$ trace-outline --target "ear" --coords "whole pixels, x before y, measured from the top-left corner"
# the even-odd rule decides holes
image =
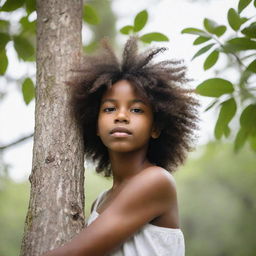
[[[158,138],[160,136],[161,132],[159,128],[157,128],[154,126],[151,133],[151,137],[154,139]]]

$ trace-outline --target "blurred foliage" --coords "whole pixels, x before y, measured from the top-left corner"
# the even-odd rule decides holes
[[[183,29],[181,33],[196,35],[193,45],[202,47],[193,55],[192,60],[206,53],[208,53],[203,66],[204,70],[208,70],[214,67],[220,57],[227,57],[227,68],[215,69],[216,73],[221,73],[225,76],[227,72],[231,69],[238,75],[237,79],[232,77],[229,79],[236,79],[236,81],[227,80],[221,77],[207,79],[197,86],[196,91],[200,95],[214,98],[211,104],[204,110],[207,111],[214,107],[218,109],[219,113],[215,128],[215,138],[218,140],[224,137],[228,138],[232,137],[230,126],[232,119],[239,119],[240,127],[236,133],[234,140],[234,148],[235,152],[239,151],[248,141],[252,150],[256,152],[256,75],[256,28],[255,15],[251,17],[245,17],[242,12],[247,8],[252,8],[256,12],[256,0],[238,0],[236,9],[230,8],[227,13],[227,19],[229,27],[222,25],[211,19],[205,18],[203,23],[204,29],[191,27]],[[222,36],[229,34],[223,41]]]
[[[29,188],[28,183],[16,183],[6,177],[0,177],[0,231],[0,256],[11,256],[18,255],[19,253],[24,226],[24,222],[28,205],[29,192]]]
[[[154,41],[159,41],[157,42],[165,41],[169,41],[169,38],[165,35],[161,33],[157,32],[151,32],[146,34],[138,35],[141,34],[137,32],[140,32],[146,26],[148,19],[148,14],[147,10],[142,10],[144,11],[139,12],[135,17],[132,25],[127,25],[123,27],[120,29],[120,33],[124,34],[125,35],[137,35],[142,42],[146,43],[150,43]]]
[[[208,145],[200,147],[196,152],[192,153],[185,166],[180,167],[178,171],[174,173],[177,185],[181,227],[184,233],[186,245],[186,255],[193,256],[203,255],[212,256],[228,255],[237,256],[239,255],[254,256],[256,249],[255,239],[256,213],[256,189],[255,185],[256,175],[255,169],[256,163],[255,155],[248,147],[244,147],[239,154],[235,155],[230,144],[221,144],[215,142]],[[22,235],[25,216],[29,195],[29,183],[15,183],[9,179],[1,177],[0,190],[0,256],[18,255]],[[87,170],[85,179],[86,181],[86,206],[85,213],[88,218],[92,203],[100,192],[111,187],[112,184],[111,179],[107,179],[97,174],[91,170]]]
[[[187,255],[192,256],[204,255],[211,256],[229,255],[236,256],[242,255],[251,256],[255,255],[256,249],[255,239],[256,213],[256,189],[255,185],[256,175],[256,160],[255,155],[248,146],[243,149],[240,154],[235,155],[231,148],[232,144],[221,144],[216,142],[209,143],[207,147],[199,149],[196,153],[198,156],[190,160],[184,168],[178,172],[176,176],[178,185],[179,202],[181,217],[181,222],[186,242]]]
[[[17,54],[17,56],[20,62],[35,62],[36,25],[36,11],[35,0],[6,0],[0,8],[1,17],[0,22],[0,76],[5,76],[9,63],[8,57],[6,53],[8,44],[12,45]],[[83,26],[85,26],[91,31],[91,38],[88,43],[84,46],[84,50],[88,53],[94,51],[98,46],[98,42],[102,37],[107,36],[111,38],[112,44],[115,40],[116,31],[115,28],[115,24],[116,18],[111,8],[111,2],[102,0],[91,0],[89,4],[84,4],[83,15]],[[33,79],[29,78],[25,75],[19,83],[22,84],[21,91],[24,101],[27,105],[35,98],[35,85]],[[22,14],[18,21],[11,17]],[[1,93],[0,98],[4,97],[4,93]]]

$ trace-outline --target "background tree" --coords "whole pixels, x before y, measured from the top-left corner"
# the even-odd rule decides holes
[[[250,142],[251,149],[256,152],[256,58],[256,16],[248,17],[243,16],[243,12],[246,8],[251,7],[256,11],[256,0],[239,0],[236,9],[230,8],[227,13],[227,17],[229,28],[219,24],[213,20],[205,18],[203,23],[205,28],[201,29],[188,27],[181,31],[184,33],[198,35],[193,44],[204,46],[194,54],[192,60],[208,52],[210,52],[204,62],[204,70],[212,69],[220,57],[225,57],[227,61],[226,67],[216,70],[217,77],[211,78],[204,81],[197,86],[196,91],[200,95],[214,98],[211,104],[204,110],[207,111],[214,107],[218,109],[219,113],[214,132],[216,140],[220,140],[224,135],[226,138],[230,137],[234,138],[234,150],[237,152],[243,147],[246,141]],[[236,135],[235,137],[231,134],[230,123],[233,118],[239,119],[239,128],[235,129]],[[238,75],[232,80],[225,77],[231,68]],[[221,38],[228,34],[224,40]]]

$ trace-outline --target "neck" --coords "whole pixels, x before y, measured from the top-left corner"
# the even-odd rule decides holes
[[[111,168],[113,175],[113,189],[114,189],[125,183],[131,178],[135,175],[142,171],[144,169],[152,165],[148,160],[146,157],[146,152],[137,152],[139,151],[126,153],[118,152],[111,152],[110,150],[109,154],[111,166]]]

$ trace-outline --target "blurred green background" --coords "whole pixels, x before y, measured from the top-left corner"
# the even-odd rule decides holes
[[[181,227],[184,233],[186,246],[186,255],[191,256],[205,255],[210,256],[223,256],[227,255],[238,256],[254,256],[256,252],[255,234],[256,220],[256,189],[255,185],[256,177],[256,162],[255,153],[246,147],[236,156],[233,152],[232,144],[220,144],[215,142],[211,142],[206,145],[198,147],[196,151],[191,153],[185,165],[180,167],[174,174],[177,184]],[[0,256],[11,256],[18,255],[22,238],[24,223],[29,197],[29,182],[16,183],[6,176],[2,176],[0,180]],[[100,176],[91,170],[86,170],[86,206],[85,211],[88,216],[92,202],[101,191],[108,189],[112,185],[111,180]]]

